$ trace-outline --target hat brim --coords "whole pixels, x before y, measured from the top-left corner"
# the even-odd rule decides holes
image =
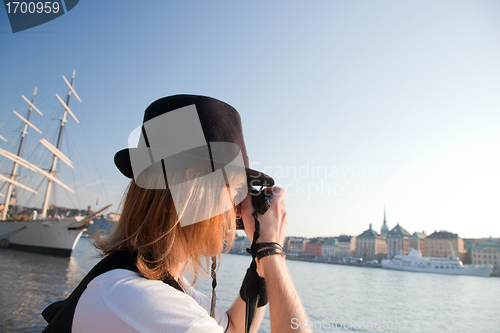
[[[115,164],[119,170],[125,177],[129,178],[133,178],[133,171],[131,162],[130,157],[130,150],[139,149],[142,148],[127,148],[122,150],[121,150],[115,154],[114,159]],[[273,178],[268,175],[256,170],[249,168],[245,168],[246,172],[247,180],[247,184],[252,187],[257,187],[261,186],[268,187],[273,186],[275,183]]]

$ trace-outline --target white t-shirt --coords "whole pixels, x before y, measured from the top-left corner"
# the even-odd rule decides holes
[[[77,333],[82,332],[86,333],[115,332],[125,333],[130,332],[146,332],[151,333],[160,332],[211,333],[224,333],[228,325],[228,317],[224,310],[217,305],[215,309],[215,319],[209,316],[210,306],[210,298],[196,291],[191,287],[186,288],[184,293],[160,281],[147,279],[135,272],[124,269],[115,269],[98,276],[90,282],[78,301],[73,319],[72,332]]]

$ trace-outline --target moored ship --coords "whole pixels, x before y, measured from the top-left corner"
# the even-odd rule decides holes
[[[53,219],[42,219],[23,221],[8,220],[4,221],[0,221],[0,237],[7,240],[7,245],[12,248],[25,251],[42,253],[65,256],[70,256],[81,235],[86,228],[93,220],[81,217],[73,217],[75,218]]]
[[[53,155],[50,169],[46,171],[21,157],[23,145],[29,127],[41,134],[43,133],[30,121],[32,111],[37,111],[40,115],[44,115],[34,104],[34,99],[37,91],[36,87],[31,101],[22,96],[29,106],[26,118],[15,111],[14,112],[24,123],[20,141],[16,154],[0,148],[0,155],[12,161],[13,165],[9,178],[0,174],[0,179],[7,187],[6,194],[0,193],[1,196],[6,196],[0,222],[0,240],[2,245],[21,250],[66,256],[70,256],[73,250],[86,227],[91,224],[94,217],[109,207],[108,206],[90,216],[83,217],[79,216],[68,218],[47,218],[50,194],[54,183],[62,187],[68,191],[73,192],[71,188],[56,178],[57,173],[56,168],[59,160],[73,168],[73,162],[60,150],[61,136],[69,114],[79,124],[78,119],[69,107],[69,102],[72,95],[82,102],[73,87],[75,71],[70,82],[63,76],[64,80],[68,87],[68,93],[65,101],[56,94],[57,98],[64,108],[58,133],[56,146],[42,138],[39,142]],[[37,191],[19,182],[19,166],[28,169],[32,172],[40,174],[48,179],[45,196],[40,218],[34,216],[30,219],[8,218],[9,207],[14,189],[25,190],[37,195]]]
[[[426,257],[422,256],[421,252],[412,248],[408,255],[403,256],[399,255],[395,256],[391,259],[383,259],[381,263],[383,269],[387,269],[417,272],[434,273],[454,275],[461,275],[480,276],[487,277],[491,275],[493,268],[491,265],[464,265],[460,259],[454,255],[453,248],[449,257]]]

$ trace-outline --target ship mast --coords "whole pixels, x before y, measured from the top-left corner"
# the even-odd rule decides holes
[[[450,251],[450,256],[452,259],[456,257],[455,254],[451,241],[449,241]]]
[[[60,127],[58,135],[57,144],[55,148],[60,152],[61,140],[64,127],[67,120],[67,114],[70,113],[73,118],[78,122],[78,121],[69,108],[69,104],[70,98],[72,91],[74,92],[73,86],[76,72],[74,69],[70,85],[63,76],[65,80],[69,87],[67,96],[65,105],[56,93],[56,96],[65,107],[63,115],[61,119]],[[49,172],[50,177],[48,177],[48,181],[47,188],[41,214],[42,218],[45,218],[48,208],[50,195],[55,176],[56,168],[58,159],[58,155],[54,154],[51,168]]]
[[[14,161],[14,165],[11,173],[10,180],[13,182],[9,182],[8,188],[5,201],[1,219],[5,221],[7,214],[9,205],[12,194],[13,189],[16,176],[17,169],[19,164],[18,161]],[[37,87],[35,87],[29,108],[28,113],[24,127],[22,132],[21,137],[20,143],[18,149],[17,156],[20,157],[21,151],[25,137],[28,133],[27,131],[30,117],[32,109],[33,109],[34,105],[33,106],[35,96],[37,92]],[[23,95],[22,97],[27,100]]]

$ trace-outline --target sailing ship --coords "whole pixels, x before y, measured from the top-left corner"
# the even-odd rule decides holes
[[[74,88],[75,70],[70,82],[63,76],[64,81],[68,87],[68,91],[65,102],[57,93],[56,97],[64,108],[59,128],[56,145],[52,145],[47,139],[40,139],[40,143],[49,150],[52,156],[51,168],[47,171],[21,157],[22,148],[29,128],[43,134],[31,121],[32,110],[42,115],[44,114],[33,104],[37,90],[36,86],[31,101],[23,95],[21,96],[29,106],[26,118],[14,111],[15,115],[24,122],[24,127],[21,133],[21,138],[16,155],[0,148],[0,155],[12,161],[13,165],[9,178],[0,173],[0,181],[6,182],[7,188],[6,194],[0,194],[5,197],[4,205],[0,222],[0,239],[4,246],[26,251],[65,256],[70,256],[82,234],[91,223],[93,218],[109,207],[108,206],[87,217],[78,216],[67,218],[56,217],[47,219],[50,195],[54,184],[58,185],[70,192],[74,192],[71,188],[62,182],[56,177],[57,173],[56,169],[59,160],[73,169],[73,162],[60,150],[61,138],[65,125],[68,121],[68,114],[76,123],[80,122],[69,107],[69,102],[72,95],[81,102],[80,98]],[[19,166],[42,175],[48,179],[43,205],[40,216],[35,213],[28,219],[17,220],[7,218],[10,203],[12,205],[13,193],[16,189],[28,191],[37,195],[37,191],[23,184],[18,181],[18,170]]]
[[[411,249],[408,255],[397,255],[390,259],[383,259],[381,263],[383,269],[387,269],[420,272],[445,274],[454,275],[459,275],[480,276],[487,277],[491,275],[493,268],[491,265],[464,265],[460,259],[456,257],[451,242],[450,244],[451,254],[447,257],[424,257],[419,250],[411,248]]]

